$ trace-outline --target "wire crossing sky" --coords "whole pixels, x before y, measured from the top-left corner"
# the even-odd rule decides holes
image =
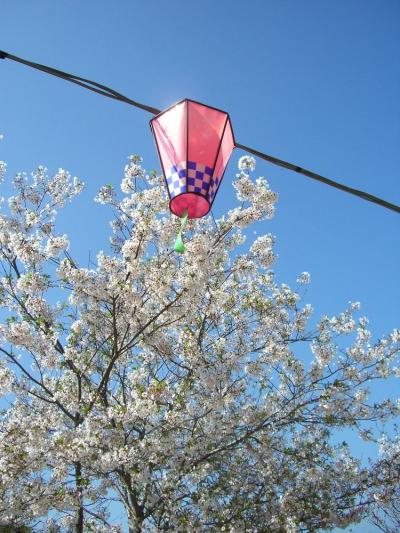
[[[125,103],[157,115],[162,110],[135,101],[127,97],[107,86],[54,68],[27,60],[0,50],[0,59],[8,59],[42,71],[51,75],[58,77],[101,95],[118,100]],[[268,162],[301,174],[305,176],[363,199],[399,213],[400,213],[400,207],[392,203],[364,191],[358,190],[330,179],[291,163],[287,162],[236,142],[236,147],[252,154]]]

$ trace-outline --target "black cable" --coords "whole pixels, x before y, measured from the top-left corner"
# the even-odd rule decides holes
[[[37,63],[32,62],[18,57],[3,51],[0,51],[0,59],[8,59],[47,73],[54,76],[59,77],[69,82],[74,83],[99,94],[118,100],[154,114],[162,112],[156,108],[137,102],[104,85],[60,70]]]
[[[271,163],[304,175],[310,178],[351,194],[359,197],[363,199],[374,203],[386,208],[400,213],[400,207],[368,193],[363,191],[352,188],[346,185],[342,184],[303,168],[266,154],[246,146],[236,143],[236,147],[250,153]]]
[[[60,70],[23,59],[3,51],[0,51],[0,59],[9,59],[60,78],[102,95],[128,104],[156,115],[162,111],[159,109],[134,101],[109,87],[104,85]],[[396,212],[400,214],[400,206],[398,206],[364,191],[358,190],[330,179],[324,177],[318,174],[288,162],[282,160],[236,142],[235,146],[268,162],[293,171],[320,182],[348,193]]]

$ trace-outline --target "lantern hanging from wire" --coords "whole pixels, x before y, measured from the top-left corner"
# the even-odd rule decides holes
[[[181,226],[174,246],[175,251],[182,253],[185,249],[182,240],[182,234],[187,219],[201,218],[207,214],[211,208],[219,188],[227,165],[235,143],[231,122],[228,113],[220,110],[188,99],[184,99],[154,117],[150,122],[151,127],[155,140],[170,200],[169,205],[171,212],[181,218]]]

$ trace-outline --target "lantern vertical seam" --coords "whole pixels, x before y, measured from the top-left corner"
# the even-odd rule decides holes
[[[186,169],[185,177],[186,181],[185,186],[186,193],[188,193],[188,172],[189,152],[189,101],[190,100],[186,99],[186,163],[185,161]]]
[[[223,139],[228,121],[229,116],[227,113],[225,122],[220,138],[219,146],[216,155],[213,166],[213,173],[211,177],[210,181],[215,179],[216,169],[216,163],[218,159],[221,149]],[[223,172],[220,180],[219,181],[218,185],[213,194],[213,197],[210,204],[210,208],[212,207],[213,203],[218,191],[220,185],[222,181],[222,179],[224,172]]]
[[[156,119],[152,119],[150,122],[150,126],[153,133],[153,136],[155,140],[158,154],[161,166],[162,167],[164,180],[168,195],[169,199],[169,203],[170,203],[172,199],[170,193],[167,180],[165,169],[162,159],[161,154],[159,147],[157,138],[153,125],[153,120],[155,120]]]
[[[232,153],[236,146],[235,141],[234,133],[232,125],[229,114],[228,115],[228,119],[230,126],[231,130],[232,138],[234,144],[232,148],[231,152],[229,156],[227,164],[226,164],[223,172],[220,179],[220,182],[216,191],[215,194],[216,195],[219,189],[219,187],[222,181],[228,166],[230,157],[231,157]]]

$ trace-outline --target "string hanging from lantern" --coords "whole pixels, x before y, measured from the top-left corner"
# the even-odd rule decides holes
[[[123,102],[156,115],[161,112],[159,109],[133,100],[107,86],[91,80],[44,65],[30,61],[0,50],[0,59],[8,59],[54,76],[58,77],[101,95]],[[239,143],[235,143],[235,147],[251,153],[268,162],[293,171],[302,175],[358,197],[395,212],[400,213],[400,206],[380,198],[364,191],[353,188],[308,170],[301,167]]]
[[[189,211],[185,210],[181,218],[181,223],[180,228],[177,235],[174,246],[174,251],[178,253],[184,253],[186,248],[183,242],[182,237],[187,221],[188,216],[188,212]]]

